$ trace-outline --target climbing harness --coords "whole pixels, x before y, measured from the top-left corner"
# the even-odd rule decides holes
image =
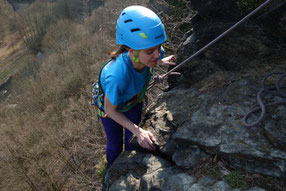
[[[99,73],[99,77],[98,81],[93,84],[92,95],[91,105],[94,105],[96,109],[98,117],[103,117],[103,118],[107,117],[106,113],[104,111],[104,96],[105,94],[102,88],[100,78],[102,71],[105,66],[112,61],[111,59],[105,63],[101,69]],[[142,91],[138,94],[134,96],[131,100],[127,101],[125,105],[118,105],[117,108],[118,111],[123,112],[129,111],[131,109],[137,104],[143,102],[145,93],[146,91],[152,75],[153,73],[153,68],[151,68],[150,67],[149,72],[146,73],[146,80],[143,87]],[[124,61],[125,62],[126,62],[125,57],[123,57]]]
[[[266,107],[277,105],[286,104],[286,93],[284,93],[280,90],[286,88],[286,86],[281,86],[280,84],[282,80],[282,79],[286,77],[286,73],[278,72],[273,72],[265,76],[262,82],[262,89],[258,92],[257,97],[257,101],[259,105],[259,107],[255,108],[246,114],[243,119],[243,123],[245,126],[250,127],[257,125],[258,123],[262,121],[266,113]],[[274,96],[276,96],[282,98],[282,100],[281,101],[277,101],[265,105],[262,100],[261,95],[265,92]],[[268,87],[265,85],[266,79],[273,75],[280,75],[275,84],[276,85],[272,87]],[[261,111],[260,115],[257,120],[252,123],[248,123],[247,121],[250,116],[255,113],[259,111],[260,111],[261,109]]]
[[[210,42],[202,48],[182,62],[163,75],[159,77],[158,76],[156,81],[156,79],[152,82],[148,88],[148,90],[152,88],[155,84],[163,81],[168,75],[173,74],[174,71],[179,69],[183,65],[188,62],[196,56],[198,55],[219,40],[238,26],[243,22],[259,11],[260,9],[264,8],[267,4],[271,2],[273,0],[267,0],[259,6],[254,10],[247,15],[227,30],[221,34],[216,38]]]

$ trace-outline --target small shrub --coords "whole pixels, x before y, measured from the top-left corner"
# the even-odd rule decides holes
[[[68,0],[70,1],[62,0],[57,0],[54,5],[53,10],[53,14],[58,18],[74,20],[76,19],[80,19],[81,15],[82,17],[83,15],[84,8],[83,10],[84,4],[82,0]]]
[[[246,189],[248,187],[247,183],[244,179],[243,176],[240,171],[233,171],[229,173],[225,178],[228,184],[233,188],[237,188]]]
[[[57,21],[57,22],[50,25],[44,38],[42,43],[44,48],[55,52],[59,52],[63,53],[63,51],[67,50],[68,45],[71,40],[74,40],[74,36],[76,32],[75,29],[76,24],[71,21],[66,19],[61,19]]]
[[[251,11],[252,10],[259,6],[263,1],[261,0],[238,0],[237,3],[238,7],[242,13]]]
[[[95,169],[97,177],[99,178],[102,183],[104,180],[104,176],[105,176],[108,165],[106,158],[106,155],[105,155],[101,157],[103,158],[102,159],[100,163],[96,165],[95,164]]]
[[[17,26],[20,35],[28,49],[35,53],[36,53],[40,50],[41,42],[43,38],[46,33],[48,26],[53,22],[54,18],[53,14],[51,13],[50,4],[46,3],[44,3],[38,2],[40,3],[35,3],[31,5],[28,9],[24,9],[18,13],[17,20],[18,21]]]
[[[186,6],[184,1],[182,0],[167,0],[165,1],[169,3],[169,4],[178,8],[179,7],[185,7]]]
[[[1,22],[0,27],[0,44],[1,46],[1,41],[4,39],[6,31],[7,31],[7,24],[8,24],[6,20],[8,19],[6,19],[7,15],[6,6],[4,3],[3,5],[1,1],[0,3],[0,24]]]
[[[116,21],[117,17],[113,11],[105,7],[100,7],[95,10],[92,13],[91,17],[86,21],[88,29],[91,33],[93,33],[104,30],[108,30],[110,31],[109,34],[115,34],[115,24],[117,24],[113,21]]]

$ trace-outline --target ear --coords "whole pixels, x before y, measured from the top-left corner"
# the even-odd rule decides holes
[[[128,51],[130,53],[133,55],[137,52],[133,49],[129,48]]]

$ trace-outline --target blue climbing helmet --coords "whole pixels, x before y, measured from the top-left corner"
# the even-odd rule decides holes
[[[117,21],[116,42],[119,45],[125,45],[135,50],[147,49],[158,45],[164,43],[167,39],[164,27],[159,17],[151,10],[145,7],[141,6],[129,6],[122,11]]]

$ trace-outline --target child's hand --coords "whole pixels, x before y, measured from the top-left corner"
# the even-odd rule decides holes
[[[174,62],[176,59],[174,55],[169,55],[171,56],[166,57],[161,60],[159,60],[159,64],[166,65],[176,65],[176,63]]]
[[[150,131],[145,130],[141,128],[139,128],[139,133],[136,135],[138,139],[138,143],[144,148],[151,150],[155,150],[155,147],[153,143],[154,143],[155,139],[153,135]]]

